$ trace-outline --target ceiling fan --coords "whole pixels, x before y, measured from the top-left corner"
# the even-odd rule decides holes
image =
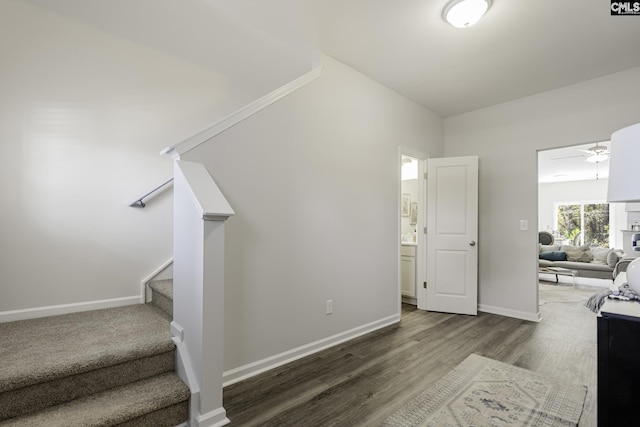
[[[604,146],[599,146],[597,142],[594,147],[592,147],[587,150],[580,150],[590,155],[584,161],[595,163],[607,160],[611,151]]]
[[[609,158],[610,150],[606,146],[602,146],[596,143],[596,145],[587,149],[579,149],[577,150],[586,154],[565,156],[561,157],[552,158],[551,160],[558,160],[570,158],[581,157],[586,157],[585,161],[593,163],[603,162]]]

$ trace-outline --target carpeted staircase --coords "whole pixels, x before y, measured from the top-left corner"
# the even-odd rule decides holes
[[[0,426],[151,426],[156,427],[181,425],[187,421],[190,390],[175,374],[175,346],[171,339],[169,328],[170,314],[161,311],[158,292],[153,290],[154,303],[62,315],[0,324]]]
[[[161,312],[166,314],[167,318],[171,320],[173,319],[173,279],[165,279],[163,280],[156,280],[149,283],[149,287],[152,292],[152,299],[151,303],[158,308]]]

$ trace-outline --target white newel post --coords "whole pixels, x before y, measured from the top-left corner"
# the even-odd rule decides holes
[[[234,212],[205,168],[202,164],[176,160],[174,170],[174,262],[173,266],[174,304],[174,319],[171,325],[172,335],[178,351],[177,369],[179,376],[191,387],[190,425],[206,427],[226,425],[229,421],[222,405],[222,394],[224,319],[224,230],[225,222]]]

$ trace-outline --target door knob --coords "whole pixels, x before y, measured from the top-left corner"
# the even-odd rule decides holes
[[[468,244],[473,247],[474,246],[476,245],[476,242],[474,241],[472,241]]]

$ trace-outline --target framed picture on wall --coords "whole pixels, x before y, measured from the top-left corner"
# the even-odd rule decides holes
[[[401,216],[407,217],[410,216],[410,210],[411,198],[410,194],[406,193],[402,193],[401,204]]]
[[[417,224],[418,210],[418,203],[416,202],[411,202],[410,205],[411,206],[410,213],[410,224],[413,225]]]

